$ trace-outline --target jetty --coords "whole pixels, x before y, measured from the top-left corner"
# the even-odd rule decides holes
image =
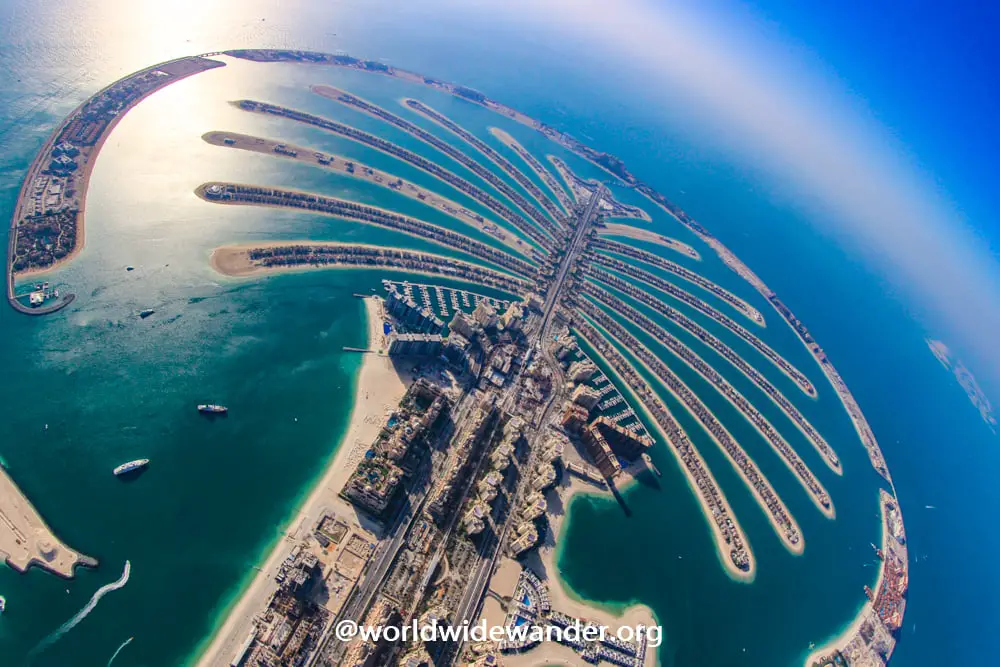
[[[74,578],[76,566],[95,567],[99,564],[97,560],[74,551],[59,539],[4,470],[0,468],[0,558],[17,571],[24,572],[34,565],[67,579]]]

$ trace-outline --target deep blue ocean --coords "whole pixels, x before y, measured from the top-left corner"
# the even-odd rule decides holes
[[[230,65],[166,88],[128,113],[105,146],[90,186],[85,253],[51,279],[74,287],[79,301],[61,314],[30,319],[0,307],[0,460],[62,539],[102,563],[69,583],[36,570],[24,576],[0,566],[0,589],[9,609],[0,619],[0,667],[26,664],[31,651],[120,573],[126,559],[133,563],[130,582],[30,663],[38,665],[103,665],[125,639],[135,637],[115,665],[178,666],[195,655],[335,450],[345,428],[359,359],[340,349],[363,342],[363,311],[351,294],[377,288],[381,274],[361,271],[312,272],[248,281],[221,278],[208,265],[208,252],[220,244],[292,237],[428,247],[393,232],[281,211],[214,206],[194,198],[192,189],[206,180],[261,182],[350,197],[433,219],[415,203],[358,182],[263,156],[227,152],[201,142],[201,133],[221,129],[272,136],[344,154],[434,188],[433,180],[370,150],[280,120],[243,115],[225,101],[253,96],[341,119],[417,150],[416,142],[308,92],[309,83],[331,82],[398,112],[398,97],[419,96],[484,137],[489,124],[505,128],[538,155],[558,153],[584,176],[597,172],[524,128],[421,88],[356,72],[227,61]],[[776,193],[781,185],[717,147],[706,148],[685,131],[683,100],[667,103],[583,45],[558,35],[517,31],[470,13],[372,3],[177,3],[153,9],[99,0],[64,0],[47,6],[0,0],[0,219],[8,221],[25,169],[55,124],[90,93],[129,72],[169,58],[223,49],[258,46],[339,50],[466,84],[623,158],[632,171],[667,195],[718,236],[767,282],[809,327],[853,390],[883,447],[906,521],[911,559],[909,603],[893,666],[982,664],[1000,648],[995,632],[1000,581],[993,563],[1000,539],[990,527],[1000,507],[994,483],[999,444],[952,376],[931,356],[923,339],[936,333],[873,266]],[[844,461],[845,476],[834,477],[800,439],[789,438],[829,490],[838,510],[834,523],[819,515],[761,441],[730,426],[782,493],[807,536],[807,554],[797,559],[784,550],[716,449],[702,448],[751,539],[760,574],[750,586],[732,582],[720,569],[697,505],[664,450],[653,452],[664,476],[659,485],[640,485],[626,494],[633,516],[601,498],[574,501],[558,561],[564,580],[577,595],[615,609],[636,601],[650,605],[667,632],[662,664],[684,667],[800,665],[811,641],[820,644],[852,620],[874,575],[870,543],[880,541],[875,476],[846,416],[808,354],[761,298],[702,247],[704,274],[758,306],[768,320],[767,340],[818,384],[820,400],[811,404],[772,368],[767,374],[821,430]],[[136,485],[114,484],[109,469],[140,455],[156,462]],[[207,400],[229,404],[233,417],[208,425],[190,407]],[[601,546],[628,541],[642,558],[638,567]],[[691,243],[685,229],[656,214],[652,227]],[[723,419],[728,406],[679,370]],[[147,321],[135,317],[143,307],[157,310]],[[749,397],[753,390],[726,374]]]

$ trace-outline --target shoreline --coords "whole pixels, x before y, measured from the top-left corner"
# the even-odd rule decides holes
[[[491,126],[487,129],[495,138],[518,155],[521,160],[532,170],[544,184],[563,211],[564,215],[568,215],[574,206],[565,188],[561,187],[555,177],[542,166],[513,136],[500,128]]]
[[[10,225],[6,268],[8,281],[8,300],[15,309],[21,311],[14,303],[16,283],[18,279],[42,275],[65,265],[78,256],[85,247],[85,232],[86,202],[89,189],[89,182],[101,150],[117,125],[128,112],[144,100],[167,86],[196,74],[226,65],[223,61],[212,60],[204,56],[185,56],[153,65],[116,80],[89,96],[73,109],[51,133],[36,155],[24,176],[15,203]],[[190,63],[195,61],[201,69],[194,68],[189,71],[170,72],[168,80],[131,100],[109,120],[95,143],[84,150],[80,150],[81,162],[73,176],[74,188],[78,193],[78,211],[74,220],[75,240],[72,250],[66,255],[43,267],[33,267],[20,271],[14,271],[19,223],[23,220],[25,202],[31,186],[45,167],[44,161],[50,157],[57,141],[70,124],[90,102],[100,97],[122,82],[151,72],[160,71],[176,63]]]
[[[826,641],[822,645],[810,650],[803,663],[804,667],[814,667],[824,656],[828,656],[836,652],[845,651],[858,635],[865,622],[872,618],[877,616],[873,601],[866,599],[855,615],[852,621],[841,631]],[[879,488],[879,513],[882,529],[881,549],[884,554],[889,554],[890,536],[885,504],[891,499],[899,511],[898,504],[895,495]],[[880,591],[885,575],[886,561],[881,559],[879,565],[873,591]],[[887,665],[891,657],[892,648],[884,660]]]
[[[356,517],[355,509],[337,496],[353,470],[351,460],[359,447],[367,447],[374,439],[382,425],[381,417],[401,400],[412,378],[398,373],[387,356],[382,353],[385,343],[381,328],[382,316],[382,299],[375,297],[364,297],[364,305],[367,333],[367,346],[375,352],[365,353],[356,380],[353,406],[346,431],[337,442],[335,452],[321,476],[314,481],[310,492],[284,525],[283,533],[262,565],[254,567],[259,571],[225,612],[226,617],[188,663],[200,667],[228,667],[234,654],[251,630],[254,617],[265,609],[267,601],[277,587],[272,577],[296,541],[293,537],[304,529],[309,531],[327,509],[335,509],[344,516]]]
[[[562,481],[550,493],[558,494],[562,512],[547,514],[551,536],[526,558],[527,568],[537,574],[540,580],[547,585],[552,608],[575,617],[592,621],[610,628],[612,632],[623,626],[660,626],[651,607],[633,600],[618,606],[588,600],[576,592],[563,578],[557,564],[563,552],[561,547],[565,524],[571,515],[570,506],[578,496],[587,495],[612,498],[610,490],[597,488],[564,470]],[[539,664],[576,666],[581,663],[580,654],[567,647],[551,641],[543,643],[522,654],[505,654],[502,662],[510,667],[534,667]],[[659,648],[648,647],[643,667],[649,667],[659,664],[658,654]],[[623,492],[636,481],[630,477],[618,487]],[[667,637],[662,636],[662,645],[667,643]]]
[[[739,583],[752,583],[756,575],[756,563],[750,543],[722,489],[704,461],[701,454],[692,443],[691,447],[702,469],[718,493],[718,502],[725,509],[742,541],[749,558],[750,566],[747,572],[738,570],[722,547],[726,542],[717,524],[712,519],[712,510],[706,503],[695,480],[680,458],[674,445],[658,421],[654,419],[647,406],[635,393],[631,386],[620,375],[615,367],[579,328],[574,328],[575,335],[586,342],[593,352],[587,355],[600,359],[610,372],[604,374],[613,376],[628,394],[636,411],[642,411],[649,422],[653,424],[666,448],[670,451],[675,463],[681,471],[692,495],[697,502],[716,547],[716,554],[723,569],[731,579]],[[594,325],[589,325],[599,333]]]
[[[252,276],[320,270],[340,270],[349,269],[390,271],[474,284],[478,284],[468,278],[403,267],[357,264],[337,264],[333,263],[315,264],[304,263],[291,265],[269,266],[255,264],[249,258],[247,251],[251,249],[292,246],[308,246],[371,248],[390,251],[411,252],[401,248],[366,244],[348,244],[330,241],[267,241],[255,243],[251,242],[214,247],[208,259],[212,268],[221,275],[234,278],[246,278]],[[499,287],[486,285],[490,289],[516,299],[522,298],[524,294],[518,294]],[[458,264],[473,267],[478,266],[442,255],[437,255]],[[490,269],[505,278],[512,277],[508,274]],[[433,253],[421,253],[429,256]]]

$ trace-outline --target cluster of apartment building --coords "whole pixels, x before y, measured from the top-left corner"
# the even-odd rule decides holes
[[[298,543],[280,566],[275,577],[277,587],[266,608],[255,620],[255,625],[231,664],[243,667],[282,667],[307,664],[317,650],[324,631],[350,595],[366,567],[375,547],[375,537],[358,526],[334,514],[326,514],[320,520],[311,534]]]
[[[473,495],[462,518],[462,527],[466,534],[470,536],[479,534],[484,530],[495,505],[501,489],[511,471],[511,467],[517,455],[518,448],[523,438],[524,421],[515,416],[505,424],[501,439],[489,454],[483,473],[475,485],[473,491]]]
[[[554,436],[543,443],[530,469],[526,471],[528,487],[527,493],[512,517],[512,533],[508,548],[509,553],[515,557],[519,556],[538,546],[541,535],[538,522],[544,519],[548,507],[544,494],[558,483],[564,449],[564,443]]]
[[[376,440],[359,462],[355,470],[339,494],[360,509],[377,518],[383,517],[402,491],[404,479],[413,473],[427,453],[427,439],[439,420],[450,408],[449,401],[440,390],[423,379],[419,379],[411,385],[401,402],[399,408],[390,415]]]
[[[544,641],[558,642],[578,653],[581,660],[593,664],[605,662],[622,667],[641,667],[646,661],[647,641],[644,634],[632,641],[621,639],[611,632],[600,633],[592,622],[553,609],[549,597],[547,585],[528,569],[524,568],[521,573],[511,600],[505,621],[509,629],[508,636],[500,641],[498,647],[502,654],[518,654],[527,652]]]
[[[462,481],[466,479],[477,458],[475,454],[484,446],[487,434],[495,424],[498,414],[495,394],[489,393],[482,396],[452,446],[442,477],[437,480],[430,492],[426,506],[426,511],[437,524],[443,524],[447,519],[455,502],[459,500],[458,496]]]

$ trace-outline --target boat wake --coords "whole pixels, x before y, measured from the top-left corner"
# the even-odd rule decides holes
[[[126,560],[122,575],[117,581],[104,585],[96,591],[88,603],[69,620],[41,641],[28,655],[28,662],[55,643],[63,636],[70,631],[92,612],[102,598],[108,593],[122,588],[127,584],[130,573],[130,562]]]
[[[119,654],[126,646],[130,644],[134,637],[130,637],[118,647],[118,648],[107,663],[107,667],[111,667],[113,662]]]

